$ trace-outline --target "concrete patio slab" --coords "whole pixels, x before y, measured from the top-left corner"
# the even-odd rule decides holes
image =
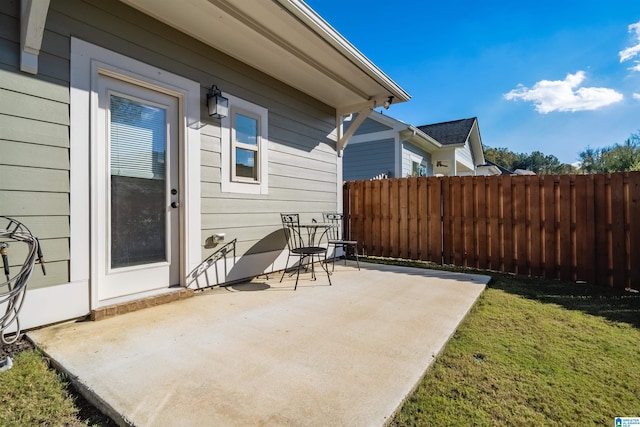
[[[259,278],[247,283],[200,292],[195,297],[95,322],[67,323],[29,332],[28,336],[91,394],[91,399],[122,425],[151,426],[319,426],[379,426],[384,424],[413,389],[484,289],[490,277],[411,268],[363,263],[361,272],[352,264],[337,263],[330,287],[326,275],[318,274],[318,281],[309,281],[309,274],[301,274],[298,290],[293,291],[295,276],[279,282],[279,275]]]

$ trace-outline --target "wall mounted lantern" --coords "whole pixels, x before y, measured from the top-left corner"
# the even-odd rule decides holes
[[[393,101],[394,96],[389,96],[387,100],[384,102],[383,107],[388,110]]]
[[[228,114],[228,99],[223,96],[221,92],[216,85],[212,85],[207,95],[207,107],[209,116],[216,118],[225,118]]]

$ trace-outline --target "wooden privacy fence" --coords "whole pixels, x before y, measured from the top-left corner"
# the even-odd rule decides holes
[[[542,277],[577,281],[620,288],[640,289],[640,172],[592,175],[532,176],[422,177],[349,182],[344,185],[344,209],[347,219],[346,229],[351,238],[360,242],[360,250],[368,255],[418,260]]]

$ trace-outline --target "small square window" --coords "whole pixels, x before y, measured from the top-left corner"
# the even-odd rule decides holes
[[[268,194],[268,176],[267,172],[268,158],[268,148],[267,125],[268,115],[266,109],[238,98],[225,94],[229,98],[230,114],[221,120],[222,168],[222,191],[252,194]]]

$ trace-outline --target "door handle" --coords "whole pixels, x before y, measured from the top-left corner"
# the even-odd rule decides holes
[[[175,209],[176,208],[180,207],[179,206],[179,203],[174,201],[175,202],[172,202],[170,206]]]

